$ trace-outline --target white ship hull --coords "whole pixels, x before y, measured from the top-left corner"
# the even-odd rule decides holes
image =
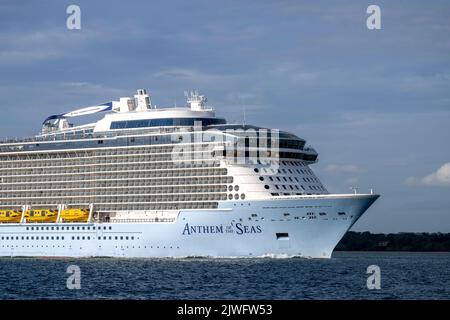
[[[253,257],[276,256],[296,256],[316,258],[330,258],[335,247],[346,232],[378,197],[378,195],[319,195],[315,196],[285,197],[261,201],[251,201],[219,202],[219,209],[181,210],[173,222],[136,222],[86,223],[44,223],[0,224],[0,256],[65,257],[119,257],[134,258],[203,256],[214,257]]]

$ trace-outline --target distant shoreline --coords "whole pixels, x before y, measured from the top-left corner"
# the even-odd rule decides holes
[[[400,233],[380,234],[375,234],[368,232],[359,232],[349,231],[338,244],[335,249],[335,251],[340,251],[359,252],[363,251],[372,252],[374,251],[381,252],[450,252],[450,233],[410,233],[404,232]]]

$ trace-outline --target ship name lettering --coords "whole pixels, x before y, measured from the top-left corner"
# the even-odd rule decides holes
[[[244,234],[253,233],[262,233],[262,230],[260,226],[252,226],[242,225],[241,223],[237,223],[236,226],[236,230],[237,228],[236,234],[240,235]]]
[[[183,230],[183,235],[200,234],[206,234],[223,233],[223,227],[222,225],[218,226],[213,225],[205,226],[198,225],[190,226],[187,222]]]

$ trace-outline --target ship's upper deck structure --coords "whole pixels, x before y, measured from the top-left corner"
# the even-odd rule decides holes
[[[54,209],[60,206],[79,208],[94,207],[98,218],[102,213],[110,217],[118,212],[127,212],[131,210],[164,210],[217,208],[219,201],[254,199],[269,199],[274,197],[329,194],[308,166],[317,161],[317,153],[313,148],[305,146],[306,141],[291,133],[248,125],[227,123],[225,119],[216,117],[214,109],[208,105],[205,97],[194,91],[187,93],[187,106],[183,108],[156,108],[145,90],[139,90],[135,96],[48,117],[43,124],[42,132],[35,137],[1,141],[0,146],[0,203],[2,208],[16,208],[32,207]],[[71,126],[70,118],[104,112],[105,116],[97,122],[78,126]]]

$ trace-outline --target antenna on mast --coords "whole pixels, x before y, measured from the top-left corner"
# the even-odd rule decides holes
[[[185,91],[185,95],[187,99],[187,105],[194,111],[212,111],[214,110],[212,106],[208,106],[207,103],[207,98],[203,95],[202,95],[196,90],[191,90],[189,91]]]
[[[237,93],[238,102],[242,109],[242,123],[244,127],[246,124],[246,110],[244,105],[243,105],[241,97],[240,92]]]
[[[355,193],[356,195],[359,188],[357,186],[353,186],[349,188],[354,191],[354,195]]]

